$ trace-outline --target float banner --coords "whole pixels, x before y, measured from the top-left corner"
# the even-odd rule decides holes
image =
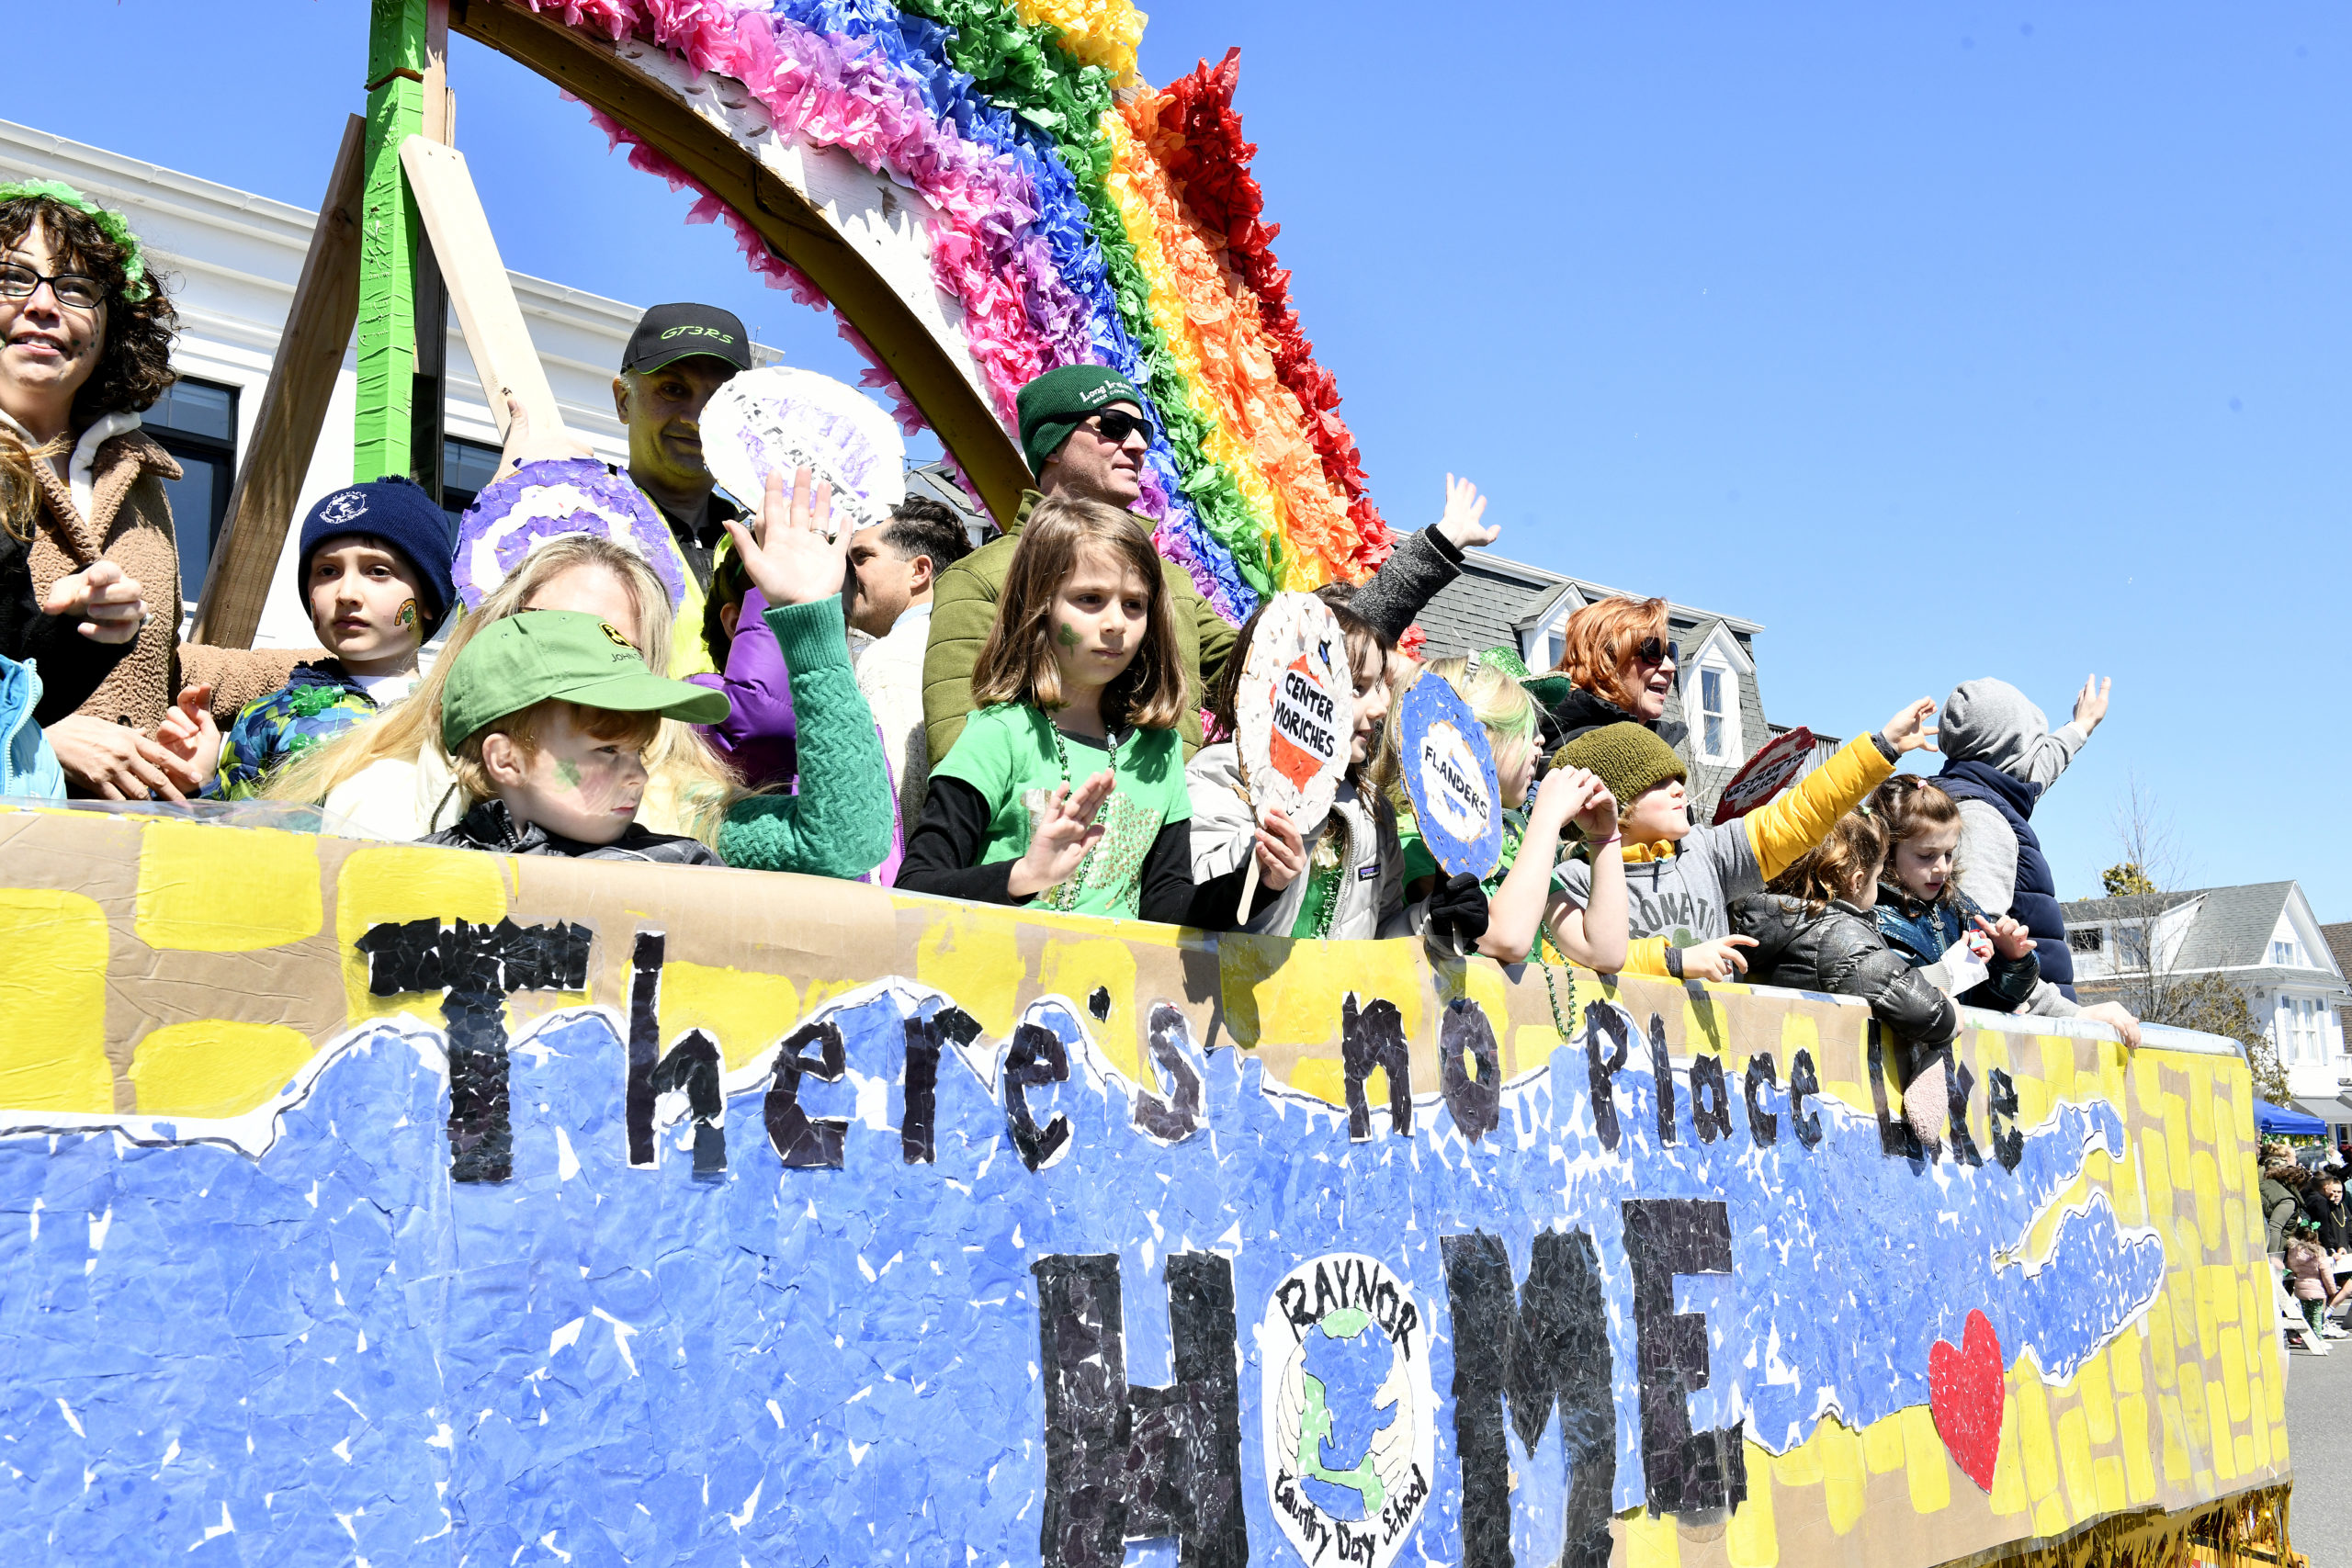
[[[1412,942],[1295,942],[978,908],[757,873],[501,856],[51,809],[0,813],[0,1537],[15,1562],[721,1562],[1922,1565],[2242,1538],[2276,1515],[2290,1472],[2244,1065],[2207,1037],[2172,1034],[2130,1056],[2094,1026],[1973,1015],[1953,1053],[1942,1141],[1919,1145],[1867,1010],[1829,998],[1428,960]]]

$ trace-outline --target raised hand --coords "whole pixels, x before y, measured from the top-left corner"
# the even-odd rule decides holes
[[[209,683],[185,687],[175,705],[167,711],[153,738],[167,758],[161,765],[175,788],[190,795],[201,791],[216,773],[222,739],[210,711],[212,688]]]
[[[1923,697],[1907,705],[1890,719],[1880,732],[1887,743],[1900,754],[1932,745],[1937,733],[1933,724],[1938,710],[1935,699]]]
[[[1996,923],[1981,915],[1973,917],[1973,922],[2002,957],[2013,961],[2023,958],[2034,951],[2034,938],[2013,916],[2003,915]]]
[[[2111,678],[2104,680],[2095,675],[2089,677],[2075,699],[2073,715],[2075,722],[2082,727],[2086,735],[2095,730],[2106,716],[2109,706]]]
[[[850,529],[833,529],[831,483],[820,481],[811,486],[811,471],[806,466],[797,469],[787,499],[780,471],[768,475],[755,533],[733,519],[725,524],[749,575],[771,606],[811,603],[842,592],[846,573]]]
[[[1458,479],[1449,472],[1446,479],[1446,504],[1437,527],[1457,548],[1488,546],[1500,536],[1500,525],[1487,526],[1481,523],[1487,502],[1468,479]]]
[[[1687,946],[1680,950],[1682,974],[1687,978],[1696,978],[1715,982],[1727,982],[1745,975],[1747,965],[1740,948],[1758,945],[1754,938],[1731,934],[1724,938]]]
[[[43,613],[56,617],[79,617],[78,633],[104,645],[133,641],[148,617],[141,584],[126,575],[118,562],[101,560],[82,570],[58,579],[44,598]]]
[[[1256,831],[1256,852],[1261,886],[1270,891],[1279,891],[1288,886],[1305,869],[1307,858],[1302,836],[1280,808],[1271,808]]]
[[[1047,800],[1033,830],[1028,850],[1014,863],[1008,880],[1008,891],[1015,897],[1027,897],[1060,884],[1076,872],[1087,852],[1102,838],[1107,827],[1093,820],[1114,788],[1114,775],[1107,769],[1080,783],[1074,791],[1068,784],[1057,785]]]

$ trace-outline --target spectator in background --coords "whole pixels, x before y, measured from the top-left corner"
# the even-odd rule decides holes
[[[919,819],[930,775],[930,754],[923,719],[922,669],[929,639],[934,585],[940,574],[971,551],[963,520],[952,508],[927,497],[913,496],[898,505],[889,520],[860,529],[851,538],[849,559],[854,581],[850,625],[870,641],[854,651],[858,684],[880,728],[884,752],[897,804],[899,828],[892,854],[876,873],[883,886],[893,883],[907,826]]]
[[[2259,1196],[2266,1224],[2266,1251],[2274,1258],[2283,1255],[2287,1224],[2301,1216],[2302,1195],[2309,1178],[2280,1145],[2265,1145],[2265,1160],[2259,1184]]]
[[[1943,706],[1938,745],[1946,761],[1937,782],[1959,805],[1962,829],[1957,856],[1961,889],[1993,919],[2012,912],[2035,938],[2041,976],[2072,1001],[2074,970],[2052,871],[2029,820],[2041,794],[2058,778],[2105,716],[2111,684],[2093,675],[2076,696],[2072,722],[2052,734],[2043,713],[2013,686],[1993,678],[1965,682],[1953,691]]]
[[[2320,1175],[2304,1195],[2304,1206],[2311,1219],[2319,1226],[2318,1238],[2323,1247],[2334,1256],[2352,1251],[2352,1211],[2347,1211],[2344,1199],[2344,1183],[2340,1175],[2332,1170]]]
[[[1017,405],[1021,440],[1039,488],[1025,492],[1006,533],[956,563],[937,579],[932,634],[922,677],[929,753],[934,762],[944,759],[972,712],[972,670],[991,627],[1017,540],[1034,508],[1047,496],[1093,501],[1129,510],[1140,500],[1143,461],[1154,431],[1141,393],[1114,369],[1076,365],[1048,372],[1022,388]],[[1483,504],[1472,484],[1449,478],[1447,509],[1440,523],[1403,540],[1375,577],[1349,594],[1349,605],[1391,646],[1437,592],[1457,574],[1463,547],[1492,544],[1500,529],[1482,525]],[[1235,631],[1201,596],[1184,568],[1162,558],[1178,649],[1190,690],[1177,728],[1188,760],[1204,741],[1199,712],[1234,646]]]
[[[1589,604],[1570,616],[1565,627],[1563,653],[1555,671],[1568,679],[1569,690],[1544,713],[1543,744],[1553,750],[1586,734],[1614,723],[1632,722],[1657,732],[1677,672],[1677,649],[1669,639],[1667,600],[1612,597]]]

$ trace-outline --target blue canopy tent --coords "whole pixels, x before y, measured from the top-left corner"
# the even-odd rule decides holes
[[[2284,1108],[2257,1100],[2256,1107],[2256,1122],[2258,1134],[2267,1136],[2324,1136],[2328,1131],[2328,1124],[2317,1118],[2301,1111]]]

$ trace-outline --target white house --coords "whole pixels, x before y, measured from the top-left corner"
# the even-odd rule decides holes
[[[2320,923],[2298,884],[2292,881],[2073,902],[2063,907],[2079,987],[2130,987],[2154,974],[2176,980],[2210,973],[2222,975],[2245,990],[2255,1015],[2266,1022],[2299,1104],[2342,1134],[2352,1131],[2352,1066],[2338,1010],[2352,993]]]

